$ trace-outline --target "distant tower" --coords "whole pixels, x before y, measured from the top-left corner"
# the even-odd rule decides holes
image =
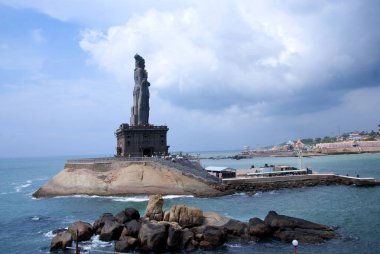
[[[116,156],[131,156],[136,157],[160,155],[164,155],[168,153],[167,137],[168,127],[166,126],[156,126],[149,124],[149,112],[150,108],[149,103],[149,88],[150,84],[148,81],[148,74],[145,68],[145,60],[137,54],[134,56],[135,60],[134,78],[133,101],[133,105],[131,109],[130,126],[126,123],[122,123],[116,131],[115,134],[117,138]]]

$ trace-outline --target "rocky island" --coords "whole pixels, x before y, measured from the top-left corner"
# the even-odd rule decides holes
[[[81,242],[90,241],[96,235],[103,241],[114,241],[115,252],[128,252],[136,250],[141,252],[148,251],[160,252],[165,251],[191,251],[199,249],[204,250],[212,250],[221,246],[225,243],[246,243],[263,239],[271,239],[289,242],[296,239],[301,243],[321,243],[327,240],[340,238],[333,228],[301,219],[278,214],[273,211],[268,212],[264,220],[257,218],[252,218],[247,222],[243,222],[222,216],[213,212],[204,212],[198,208],[181,205],[175,205],[166,211],[162,210],[164,201],[161,195],[151,195],[143,218],[135,208],[129,207],[115,215],[106,212],[97,220],[93,224],[81,221],[74,222],[65,229],[60,230],[52,240],[50,251],[62,250],[72,246],[73,241]]]
[[[116,195],[163,194],[187,195],[202,196],[218,196],[228,193],[221,190],[221,180],[209,174],[203,169],[188,161],[180,161],[174,162],[158,158],[104,158],[100,159],[89,159],[68,161],[65,165],[64,169],[36,191],[33,196],[38,198],[44,197],[74,195],[78,194],[107,196]]]

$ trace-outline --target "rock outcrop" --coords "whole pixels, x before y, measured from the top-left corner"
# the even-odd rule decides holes
[[[301,219],[283,215],[278,215],[275,211],[270,211],[266,217],[264,222],[271,228],[274,232],[273,236],[281,240],[286,242],[290,242],[295,239],[302,243],[320,243],[326,240],[337,238],[337,236],[333,229],[324,225],[315,223]]]
[[[72,234],[68,232],[60,232],[52,239],[51,244],[50,251],[64,250],[65,249],[72,246],[72,240],[73,242]]]
[[[68,232],[71,233],[74,241],[85,241],[90,240],[92,235],[93,229],[91,224],[85,222],[79,221],[72,223],[68,228]]]
[[[158,194],[156,195],[152,195],[149,197],[149,201],[145,212],[145,217],[151,220],[155,220],[160,221],[163,219],[163,215],[164,215],[162,208],[164,201],[162,195]]]
[[[156,161],[152,160],[142,161],[129,161],[115,158],[102,161],[101,159],[92,161],[88,160],[66,163],[65,168],[36,191],[33,196],[38,198],[43,197],[74,195],[78,194],[108,196],[115,195],[144,195],[161,194],[205,196],[218,196],[226,194],[220,188],[219,179],[209,174],[204,170],[195,169],[181,165],[179,162],[175,163],[164,161]]]
[[[200,209],[183,205],[176,205],[172,206],[168,214],[164,219],[165,221],[174,222],[178,223],[181,227],[186,227],[186,228],[198,226],[202,225],[203,221],[203,213]]]
[[[162,210],[163,200],[161,195],[155,195],[150,197],[146,210],[145,217],[140,218],[138,211],[133,208],[126,208],[115,216],[109,213],[105,213],[94,223],[93,228],[89,223],[77,222],[70,225],[68,231],[58,233],[51,242],[51,252],[71,246],[73,240],[84,241],[88,240],[93,233],[99,235],[99,239],[105,241],[115,241],[115,252],[129,252],[134,250],[159,252],[168,251],[191,251],[199,249],[207,251],[215,249],[227,242],[243,242],[256,241],[263,238],[272,238],[287,242],[297,239],[299,243],[319,243],[339,237],[332,228],[324,225],[289,216],[280,215],[273,211],[269,212],[264,221],[258,218],[252,218],[247,222],[231,219],[212,212],[204,212],[197,208],[180,205],[174,205],[166,213]],[[78,230],[78,237],[76,237],[76,230]]]

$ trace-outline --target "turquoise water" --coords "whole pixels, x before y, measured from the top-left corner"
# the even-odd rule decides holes
[[[279,213],[303,218],[317,222],[338,227],[338,232],[342,235],[342,239],[315,245],[299,245],[299,253],[380,253],[380,187],[361,188],[350,186],[321,186],[309,188],[288,189],[251,195],[239,194],[215,198],[198,198],[169,196],[164,206],[168,208],[174,204],[185,204],[199,207],[206,211],[214,211],[226,216],[245,221],[252,217],[264,218],[269,210],[274,210]],[[82,196],[39,199],[34,199],[30,196],[35,190],[62,169],[66,160],[74,157],[48,157],[41,158],[0,159],[0,253],[48,253],[52,236],[51,231],[58,228],[67,227],[68,224],[77,220],[92,222],[104,212],[116,213],[126,207],[131,206],[137,208],[143,214],[148,198],[143,196],[131,197],[86,197]],[[341,174],[359,175],[365,177],[373,176],[380,179],[380,154],[363,154],[359,155],[346,155],[305,158],[304,163],[319,172],[333,172]],[[269,241],[261,243],[253,243],[246,245],[227,245],[215,252],[222,253],[292,253],[292,246],[276,241]],[[220,165],[246,169],[252,165],[260,166],[266,164],[285,164],[297,166],[297,158],[257,158],[242,160],[201,160],[203,166]],[[96,240],[87,244],[86,248],[90,249],[113,250],[112,245]]]

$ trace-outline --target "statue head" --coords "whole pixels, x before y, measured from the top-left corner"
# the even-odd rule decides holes
[[[145,66],[145,61],[140,55],[136,54],[135,53],[134,59],[135,57],[135,67],[138,68],[143,68],[144,70]]]

